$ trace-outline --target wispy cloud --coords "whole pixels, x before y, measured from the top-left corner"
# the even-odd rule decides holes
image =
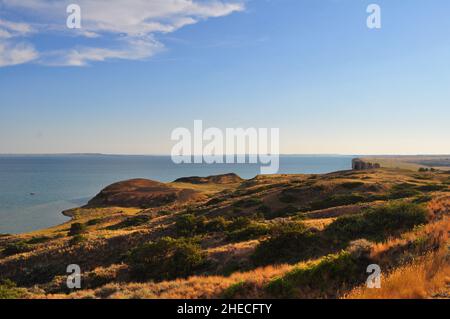
[[[28,34],[32,32],[32,28],[29,24],[23,23],[18,23],[10,21],[5,20],[0,18],[0,38],[9,38],[27,35]]]
[[[89,64],[89,62],[100,62],[109,59],[141,60],[150,57],[164,49],[163,45],[157,41],[148,37],[146,38],[126,38],[121,40],[122,44],[114,48],[88,47],[83,47],[60,51],[55,51],[49,52],[41,56],[40,63],[51,66],[85,66]]]
[[[0,41],[0,67],[21,64],[29,62],[34,60],[38,58],[38,53],[32,45],[25,43],[14,43],[4,42]]]
[[[101,38],[106,40],[102,46],[85,46],[47,52],[40,52],[38,61],[43,64],[56,65],[83,66],[96,61],[104,61],[108,59],[119,59],[140,60],[149,58],[164,49],[164,45],[156,39],[159,34],[173,32],[185,26],[195,24],[202,20],[226,16],[236,12],[244,10],[244,0],[109,0],[84,0],[72,1],[34,0],[0,0],[0,5],[7,10],[19,12],[33,17],[33,25],[17,21],[7,21],[3,19],[0,12],[0,41],[6,48],[5,39],[12,39],[29,35],[34,32],[41,33],[52,31],[64,34],[74,34],[88,38]],[[76,3],[81,7],[82,29],[78,30],[68,30],[64,25],[55,28],[56,21],[61,21],[65,24],[66,8],[69,3]],[[20,44],[30,52],[35,49],[30,44],[26,45]],[[33,60],[35,60],[38,53],[34,51]],[[1,60],[9,53],[3,52]],[[37,26],[34,31],[31,25]],[[29,62],[25,59],[22,63]]]

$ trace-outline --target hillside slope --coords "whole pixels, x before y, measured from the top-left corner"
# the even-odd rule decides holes
[[[351,291],[365,283],[367,265],[375,263],[389,274],[423,258],[431,258],[437,265],[427,278],[441,278],[439,283],[422,293],[422,297],[435,297],[446,283],[442,274],[449,270],[447,247],[450,205],[450,174],[441,171],[423,172],[395,169],[377,169],[364,171],[344,171],[321,175],[286,175],[258,176],[247,181],[232,175],[203,178],[186,178],[167,184],[139,179],[114,184],[106,188],[85,206],[67,212],[73,219],[62,225],[27,234],[0,236],[0,258],[1,290],[10,292],[9,297],[40,298],[265,298],[323,298],[358,297],[364,294]],[[66,287],[66,266],[77,263],[82,271],[82,289],[73,291]]]

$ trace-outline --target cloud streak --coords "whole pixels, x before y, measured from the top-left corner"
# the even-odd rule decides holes
[[[37,59],[39,55],[37,51],[35,50],[33,46],[27,43],[18,43],[0,42],[0,67],[15,65],[26,63]]]
[[[243,0],[118,0],[82,0],[74,1],[32,0],[0,0],[0,5],[8,11],[25,13],[33,18],[33,25],[17,21],[7,21],[0,16],[0,42],[4,48],[0,58],[7,65],[8,61],[16,60],[14,64],[24,63],[35,60],[39,54],[39,63],[49,65],[84,66],[94,62],[105,61],[111,59],[142,60],[147,59],[164,50],[164,45],[157,40],[157,35],[174,32],[188,25],[195,24],[205,19],[223,17],[244,10]],[[102,45],[73,47],[64,49],[37,53],[31,44],[17,43],[7,45],[4,41],[27,36],[35,32],[42,34],[50,30],[66,35],[76,35],[91,39],[102,38]],[[65,21],[66,15],[66,6],[71,3],[76,3],[81,7],[82,29],[76,31],[67,29],[62,24],[60,28],[55,28],[56,21]],[[12,46],[22,51],[22,59],[14,59],[6,50]],[[34,31],[31,25],[36,26]]]

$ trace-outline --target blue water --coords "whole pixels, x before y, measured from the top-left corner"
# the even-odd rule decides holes
[[[147,178],[165,182],[172,181],[180,177],[193,176],[206,176],[233,172],[244,178],[251,178],[259,174],[260,165],[251,164],[216,164],[212,165],[198,164],[191,164],[175,165],[168,156],[116,156],[94,155],[57,155],[53,156],[0,156],[0,233],[18,233],[31,231],[56,225],[64,222],[69,219],[62,215],[61,211],[83,205],[103,188],[111,183],[132,178]],[[280,168],[279,173],[324,173],[341,170],[350,169],[352,156],[281,156],[280,161]]]

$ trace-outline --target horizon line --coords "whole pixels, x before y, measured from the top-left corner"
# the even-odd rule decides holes
[[[171,157],[171,154],[156,154],[122,153],[113,153],[79,152],[70,152],[64,153],[0,153],[0,156],[66,156],[70,155],[87,156],[143,156],[166,157]],[[397,156],[450,156],[450,154],[438,153],[421,153],[407,154],[403,153],[379,154],[359,154],[351,153],[353,154],[345,153],[281,153],[277,154],[266,154],[268,155],[291,156],[384,156],[388,157]],[[247,156],[252,155],[262,155],[260,154],[215,154],[217,155],[205,155],[207,156],[212,156],[243,155]],[[189,156],[206,156],[201,154],[193,154]]]

